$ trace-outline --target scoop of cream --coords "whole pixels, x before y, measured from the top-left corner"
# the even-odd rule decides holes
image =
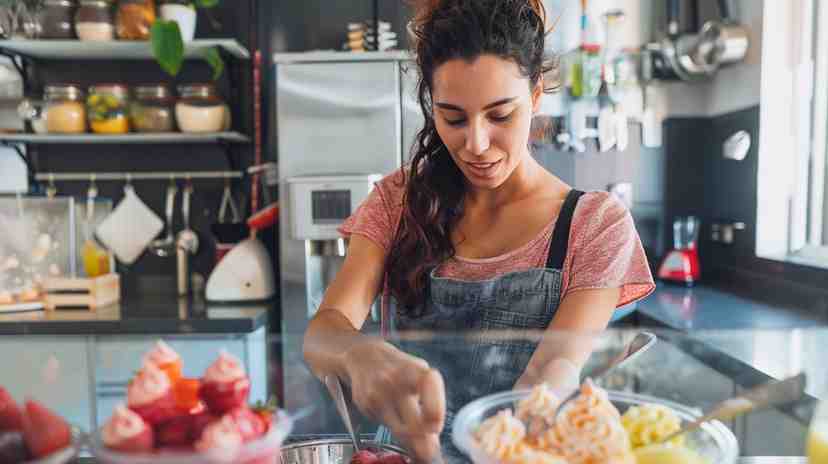
[[[146,362],[151,362],[160,366],[177,362],[180,358],[179,354],[176,352],[167,344],[162,340],[158,340],[153,349],[145,355],[144,360]]]
[[[110,447],[115,447],[125,441],[137,436],[143,432],[148,426],[140,416],[121,404],[115,407],[114,413],[102,429],[101,436],[104,444]]]
[[[129,385],[127,392],[127,401],[130,406],[136,406],[145,405],[163,397],[171,391],[171,384],[168,376],[153,363],[145,363],[143,367]]]
[[[516,414],[517,418],[525,423],[529,423],[533,418],[549,418],[553,417],[560,403],[560,399],[551,389],[547,384],[543,383],[536,386],[532,389],[530,395],[518,402]]]
[[[240,361],[236,358],[228,353],[223,349],[214,363],[209,366],[204,375],[204,382],[228,383],[245,377],[245,371]]]
[[[231,417],[225,416],[220,420],[211,424],[203,431],[200,439],[196,442],[195,446],[196,450],[203,452],[208,452],[212,456],[224,461],[232,462],[243,443],[243,439],[235,423]]]

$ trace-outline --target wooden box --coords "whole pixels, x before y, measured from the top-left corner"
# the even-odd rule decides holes
[[[113,273],[94,278],[50,278],[45,280],[43,284],[44,298],[44,304],[47,310],[53,310],[63,308],[83,308],[91,310],[118,302],[120,298],[120,275]]]

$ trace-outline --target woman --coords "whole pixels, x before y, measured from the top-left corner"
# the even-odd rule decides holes
[[[383,317],[393,330],[472,331],[544,329],[564,333],[600,332],[606,327],[615,308],[648,295],[655,287],[629,211],[605,192],[578,193],[536,162],[528,149],[531,121],[544,91],[544,75],[554,71],[544,59],[545,13],[539,0],[431,0],[421,7],[414,22],[416,57],[420,73],[419,101],[426,119],[409,165],[378,183],[372,193],[340,230],[350,241],[348,256],[305,334],[305,358],[318,378],[336,374],[350,386],[355,403],[365,413],[386,425],[418,458],[429,459],[438,451],[440,434],[459,408],[479,395],[547,380],[559,384],[574,377],[590,353],[590,344],[549,336],[540,345],[474,342],[461,357],[426,349],[409,353],[385,341],[359,332],[377,295],[390,296],[391,308],[383,308]],[[493,369],[485,355],[495,348],[510,359]],[[459,384],[478,386],[474,391],[453,387]]]

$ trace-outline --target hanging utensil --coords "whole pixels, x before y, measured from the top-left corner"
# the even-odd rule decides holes
[[[190,228],[190,219],[191,203],[194,190],[192,180],[187,178],[184,190],[183,189],[182,213],[184,228],[178,233],[176,241],[177,277],[179,296],[183,296],[189,294],[191,289],[191,275],[190,257],[197,253],[199,246],[199,239],[197,233]]]
[[[176,197],[178,189],[174,177],[171,177],[166,193],[165,211],[166,221],[166,233],[165,238],[153,241],[150,248],[153,253],[160,257],[169,257],[175,252],[175,239],[173,229],[175,196]]]

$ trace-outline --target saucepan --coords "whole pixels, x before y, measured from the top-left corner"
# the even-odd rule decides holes
[[[349,438],[334,438],[332,439],[322,439],[296,442],[282,446],[281,453],[281,464],[349,464],[352,457],[355,453],[353,444]],[[398,447],[386,444],[378,444],[371,441],[361,440],[366,448],[394,452],[406,456],[406,452]]]

